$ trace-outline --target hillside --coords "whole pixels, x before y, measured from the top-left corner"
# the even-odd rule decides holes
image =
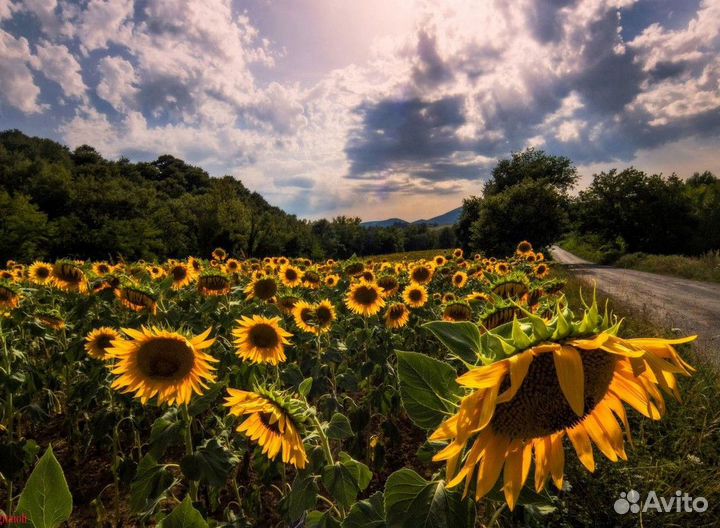
[[[361,227],[359,218],[341,216],[330,220],[306,221],[271,205],[259,194],[248,189],[234,176],[212,177],[205,171],[171,155],[161,155],[155,161],[134,163],[122,158],[116,161],[106,160],[91,146],[83,145],[74,150],[48,139],[30,137],[17,130],[0,131],[0,261],[61,258],[94,259],[98,260],[183,258],[191,255],[208,256],[215,247],[222,247],[237,256],[262,257],[273,255],[302,256],[321,259],[451,247],[455,242],[454,233],[437,233],[427,229],[400,230],[381,226],[371,229]]]
[[[422,219],[411,222],[398,218],[392,218],[384,220],[370,221],[363,222],[360,224],[364,227],[403,227],[411,225],[419,225],[424,224],[433,227],[448,226],[456,224],[460,217],[462,207],[457,208],[440,215],[427,219]]]

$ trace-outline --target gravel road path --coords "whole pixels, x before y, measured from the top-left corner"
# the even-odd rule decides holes
[[[554,260],[566,265],[568,269],[581,278],[591,283],[595,282],[598,289],[645,312],[657,324],[671,328],[678,328],[682,334],[698,334],[698,350],[712,353],[714,362],[720,363],[720,284],[703,282],[632,270],[599,265],[584,260],[557,246],[552,246],[551,251]]]

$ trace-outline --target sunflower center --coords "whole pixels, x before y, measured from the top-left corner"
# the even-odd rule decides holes
[[[297,280],[298,276],[297,272],[293,269],[287,269],[285,272],[285,278],[289,281],[293,282]]]
[[[265,300],[269,299],[275,295],[277,291],[277,285],[273,279],[269,278],[270,279],[261,279],[257,281],[254,286],[254,295],[260,299]]]
[[[447,307],[444,315],[454,321],[469,321],[472,317],[472,312],[467,306],[461,305],[451,305]]]
[[[255,348],[270,349],[274,349],[279,343],[279,337],[277,331],[270,324],[260,323],[252,327],[249,332],[249,341]]]
[[[98,349],[104,351],[109,348],[114,337],[113,335],[104,334],[99,336],[96,340],[95,344]]]
[[[584,413],[582,417],[577,416],[570,406],[562,392],[557,377],[552,353],[543,353],[533,359],[525,379],[513,399],[508,402],[497,405],[491,424],[495,432],[512,438],[526,440],[546,436],[574,426],[590,413],[605,396],[613,376],[617,357],[600,350],[583,351],[579,352],[582,360],[584,376]],[[500,389],[500,394],[510,387],[510,381],[507,377]]]
[[[326,306],[318,306],[315,310],[315,315],[318,321],[322,325],[326,325],[332,321],[332,311]]]
[[[147,378],[166,380],[175,380],[184,378],[192,371],[195,361],[194,351],[186,341],[175,338],[153,338],[140,346],[137,355],[138,368]]]
[[[390,308],[388,312],[388,317],[392,320],[396,320],[401,319],[405,312],[405,309],[403,305],[397,305],[390,307]]]
[[[414,289],[409,291],[408,297],[409,297],[411,301],[416,302],[418,302],[422,300],[422,293],[419,289]]]
[[[354,293],[354,298],[357,304],[368,306],[374,304],[378,297],[378,292],[373,288],[365,286],[359,286]]]
[[[428,280],[430,276],[430,272],[426,267],[421,267],[413,270],[412,274],[412,278],[417,282],[424,282]]]
[[[180,281],[185,279],[187,275],[187,272],[185,268],[179,266],[174,268],[173,267],[172,274],[175,281]]]
[[[258,416],[264,427],[268,430],[276,434],[280,435],[282,434],[279,428],[279,421],[272,421],[273,417],[272,413],[266,412],[259,412]]]

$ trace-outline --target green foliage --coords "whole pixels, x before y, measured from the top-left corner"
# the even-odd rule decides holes
[[[549,155],[543,151],[528,147],[525,151],[512,153],[511,158],[500,160],[493,170],[491,179],[484,186],[483,193],[485,197],[499,194],[527,180],[544,183],[561,193],[565,193],[573,187],[579,178],[577,171],[572,161],[566,157]]]
[[[353,505],[342,525],[343,528],[383,528],[386,526],[384,512],[384,498],[382,492],[377,492],[365,500],[359,501]]]
[[[158,528],[207,528],[208,524],[203,518],[201,514],[193,506],[189,496],[186,496],[184,500],[166,517],[157,524]]]
[[[355,501],[359,493],[367,488],[372,477],[372,473],[367,466],[351,458],[348,454],[344,452],[340,454],[340,460],[331,465],[326,466],[322,471],[322,480],[323,484],[333,498],[345,507],[350,507]]]
[[[415,424],[424,429],[430,429],[437,426],[453,409],[453,402],[459,393],[459,387],[455,380],[457,373],[450,365],[420,353],[398,351],[398,375],[400,383],[400,392],[404,407],[408,414]]]
[[[20,497],[17,509],[20,514],[25,513],[36,528],[54,528],[69,519],[72,511],[72,497],[60,465],[55,457],[51,446],[49,446],[44,454],[38,462],[30,476]]]
[[[411,469],[402,469],[390,475],[386,483],[385,490],[385,507],[386,521],[389,528],[413,527],[454,528],[473,527],[475,523],[475,510],[474,503],[468,499],[463,500],[460,492],[447,489],[444,481],[427,481]]]

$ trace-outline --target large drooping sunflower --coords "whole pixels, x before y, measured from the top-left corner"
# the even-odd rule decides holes
[[[268,318],[255,315],[251,317],[245,316],[237,322],[239,326],[233,330],[234,342],[236,346],[236,351],[239,357],[255,363],[267,363],[275,366],[286,360],[284,346],[290,344],[288,338],[293,335],[280,327],[280,317]]]
[[[382,295],[382,291],[376,283],[366,281],[361,279],[359,282],[352,284],[347,294],[345,303],[348,308],[353,312],[364,317],[369,317],[378,313],[385,305],[385,301]]]
[[[84,272],[79,266],[72,262],[64,260],[60,260],[53,265],[52,276],[53,284],[63,291],[72,292],[86,293],[88,289],[88,284]]]
[[[302,272],[296,267],[290,264],[286,263],[280,267],[278,276],[283,284],[284,285],[290,288],[298,287],[302,282]]]
[[[472,369],[458,378],[458,383],[471,391],[462,398],[457,413],[442,423],[430,437],[431,441],[451,441],[433,460],[447,462],[446,477],[451,488],[465,481],[465,494],[474,482],[476,500],[489,493],[503,471],[503,489],[509,508],[513,509],[528,475],[530,464],[534,453],[536,490],[542,491],[550,474],[556,486],[561,487],[564,467],[564,437],[568,438],[583,465],[590,471],[595,470],[592,443],[610,460],[626,459],[622,426],[629,432],[624,403],[651,419],[657,420],[663,415],[665,404],[659,388],[679,398],[675,374],[689,375],[692,369],[678,354],[672,346],[693,341],[695,337],[674,340],[647,338],[641,339],[624,339],[617,336],[620,323],[610,326],[609,317],[601,318],[594,303],[580,321],[574,322],[569,311],[558,310],[554,319],[547,325],[537,317],[530,323],[520,323],[517,319],[492,333],[493,340],[485,334],[483,351],[489,351],[492,343],[514,353],[485,366]]]
[[[197,282],[198,292],[204,296],[216,296],[227,295],[231,290],[231,286],[230,281],[227,276],[222,273],[216,272],[206,272],[199,277]]]
[[[269,391],[252,392],[228,388],[228,395],[224,405],[230,408],[230,415],[248,417],[237,427],[237,431],[245,434],[262,447],[262,451],[270,460],[274,460],[280,453],[283,463],[290,464],[301,470],[307,465],[308,460],[299,431],[299,412],[294,412],[292,400],[288,401]]]
[[[31,282],[35,284],[42,285],[47,284],[52,281],[52,265],[44,262],[36,261],[30,267],[28,271],[28,276]]]
[[[85,339],[85,345],[84,347],[87,353],[92,357],[99,360],[103,360],[107,358],[107,351],[111,346],[113,341],[121,338],[120,334],[115,329],[108,327],[100,327],[89,332]]]
[[[181,405],[189,403],[194,393],[200,395],[208,388],[208,383],[215,383],[215,368],[212,363],[219,361],[204,351],[214,343],[214,339],[208,339],[211,328],[196,337],[187,337],[179,332],[164,330],[156,327],[144,328],[140,330],[125,328],[121,330],[131,339],[116,339],[111,342],[111,347],[106,349],[108,359],[115,360],[110,366],[112,373],[118,376],[112,383],[112,387],[126,393],[132,392],[144,404],[157,396],[157,404]]]
[[[463,301],[453,301],[446,304],[443,311],[443,320],[452,322],[469,321],[473,319],[473,313],[472,309],[468,303]]]
[[[137,312],[146,311],[153,314],[157,314],[157,300],[154,294],[141,286],[129,285],[122,285],[114,290],[115,296],[124,307]]]
[[[413,308],[419,308],[424,306],[428,300],[428,293],[426,287],[420,284],[412,283],[404,289],[402,296],[407,305]]]
[[[386,327],[393,329],[398,329],[403,327],[408,323],[410,316],[410,311],[404,303],[392,303],[386,310],[384,316]]]

